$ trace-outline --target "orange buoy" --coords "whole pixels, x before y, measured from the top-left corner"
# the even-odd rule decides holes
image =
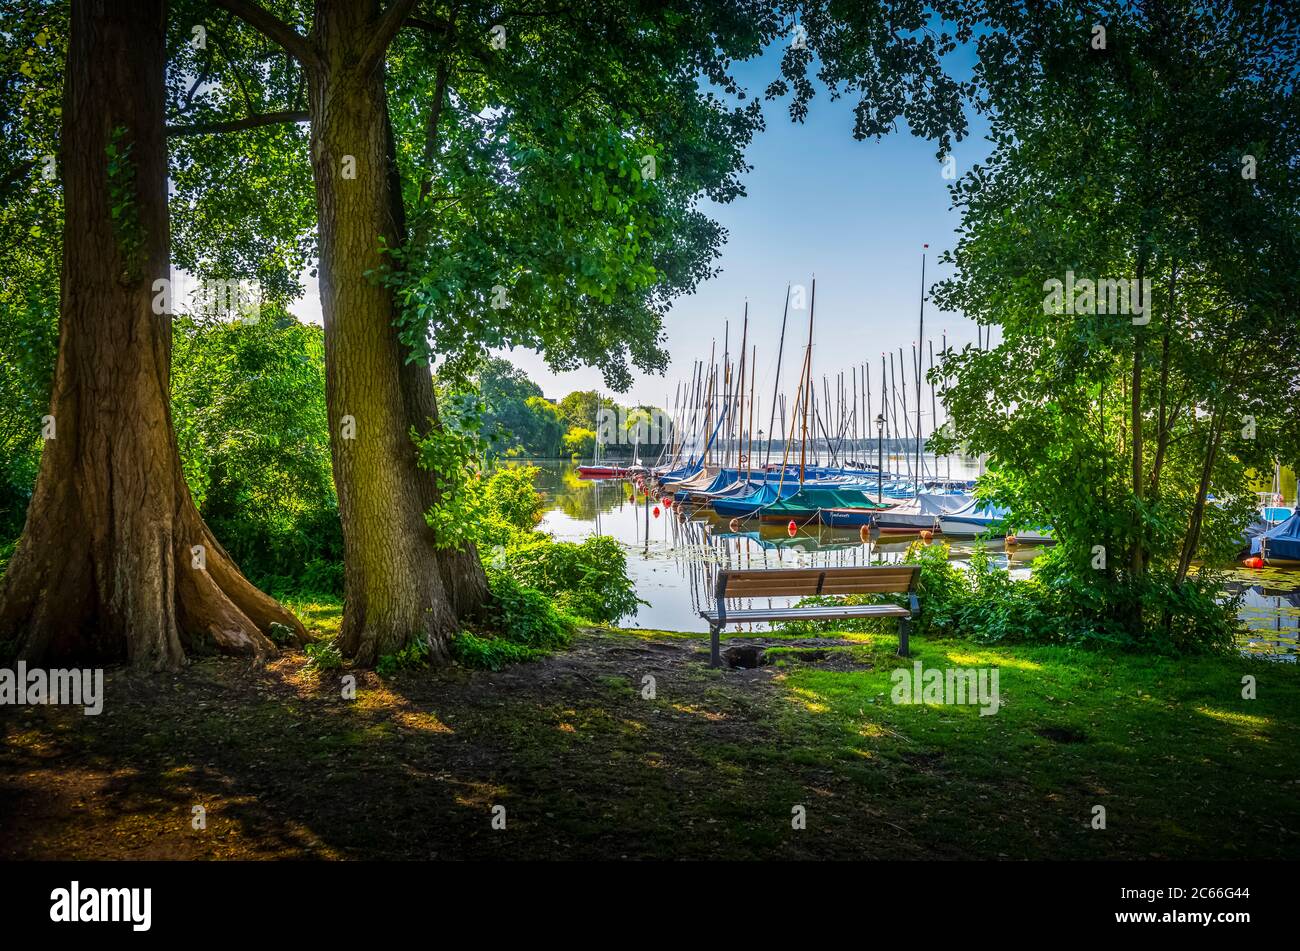
[[[787,527],[788,532],[789,536],[793,537],[797,535],[798,529],[796,522],[792,519],[789,523]]]
[[[729,523],[729,527],[730,531],[734,532],[738,532],[741,526],[738,518],[732,518]]]
[[[1260,556],[1253,556],[1244,560],[1243,564],[1245,567],[1255,569],[1262,569],[1264,566],[1264,559]]]
[[[868,525],[865,524],[860,527],[859,535],[862,542],[866,543],[870,541],[871,535]]]
[[[933,536],[933,531],[928,529],[923,529],[920,533],[920,537],[923,541],[928,543],[932,540]]]
[[[1017,547],[1019,543],[1018,540],[1014,534],[1008,534],[1005,538],[1004,547],[1009,548]]]

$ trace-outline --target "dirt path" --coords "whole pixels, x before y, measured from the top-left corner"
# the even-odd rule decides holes
[[[260,858],[853,857],[934,855],[870,803],[851,773],[800,761],[783,725],[791,710],[772,669],[709,671],[700,640],[585,631],[567,654],[495,673],[452,670],[436,676],[409,674],[387,681],[362,672],[355,702],[341,698],[340,672],[318,676],[304,670],[302,656],[286,657],[261,670],[227,659],[203,660],[177,676],[143,681],[116,670],[107,673],[105,711],[96,718],[58,707],[0,709],[0,856],[7,858]],[[792,810],[801,804],[814,818],[805,830],[792,830]],[[494,806],[505,806],[505,830],[492,828]],[[206,828],[195,830],[195,807],[202,807]]]

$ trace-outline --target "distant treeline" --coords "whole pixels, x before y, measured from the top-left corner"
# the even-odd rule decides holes
[[[622,405],[592,390],[574,391],[557,400],[546,399],[540,386],[506,359],[486,358],[467,382],[439,381],[440,406],[452,421],[478,424],[494,455],[510,457],[592,457],[600,429],[602,455],[630,455],[635,446],[657,453],[668,434],[650,423],[664,418],[663,409],[649,405]],[[602,419],[601,409],[608,411]]]

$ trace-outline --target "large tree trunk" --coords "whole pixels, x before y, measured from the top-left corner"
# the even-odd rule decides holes
[[[276,652],[266,633],[272,621],[285,624],[304,640],[306,633],[296,618],[245,580],[198,515],[182,475],[169,405],[170,324],[153,312],[153,281],[170,274],[164,125],[164,16],[162,0],[73,1],[63,109],[62,165],[65,211],[59,350],[50,407],[55,437],[47,441],[22,537],[0,589],[0,638],[30,662],[127,660],[137,668],[157,670],[181,666],[188,650],[211,648],[259,657]],[[109,145],[126,158],[109,171]]]
[[[444,586],[456,617],[463,620],[477,614],[490,597],[486,576],[476,546],[471,543],[459,548],[440,548],[438,562]],[[398,346],[406,356],[402,371],[402,390],[409,424],[422,438],[441,426],[431,368],[424,358],[411,355],[406,345],[399,341]],[[394,136],[385,100],[385,123],[386,155],[392,218],[399,241],[404,245],[410,238],[407,227],[400,173],[396,157]],[[443,66],[439,71],[430,124],[427,165],[431,165],[438,120],[447,80],[447,70]],[[422,506],[427,512],[439,499],[435,473],[422,470],[417,476]],[[421,201],[427,196],[429,179],[420,183]]]
[[[428,644],[435,664],[449,658],[448,639],[456,627],[456,612],[447,592],[433,533],[424,518],[431,477],[420,470],[410,428],[424,429],[422,395],[425,385],[432,403],[432,385],[427,366],[410,365],[393,323],[396,315],[392,293],[374,280],[385,264],[380,245],[395,246],[400,237],[393,206],[387,154],[387,114],[382,69],[358,70],[378,17],[376,0],[318,3],[312,38],[317,60],[308,68],[311,120],[311,150],[319,218],[320,292],[326,335],[327,404],[345,550],[345,608],[339,647],[367,666],[419,639]]]
[[[490,597],[485,573],[476,546],[471,543],[459,548],[441,548],[438,553],[438,563],[444,587],[452,609],[457,619],[465,619],[477,614]],[[422,359],[404,365],[402,386],[409,425],[423,436],[441,425],[429,365]],[[421,470],[418,475],[422,506],[427,511],[438,499],[435,473]]]

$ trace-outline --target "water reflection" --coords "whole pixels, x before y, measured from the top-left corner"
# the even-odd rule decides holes
[[[1242,650],[1250,654],[1272,656],[1296,662],[1300,650],[1300,573],[1268,569],[1253,574],[1268,574],[1274,576],[1261,580],[1238,580],[1229,585],[1229,590],[1242,596],[1240,614],[1249,632],[1242,638]],[[1247,578],[1247,573],[1238,573],[1238,579]]]
[[[550,505],[540,527],[563,540],[581,540],[593,534],[607,534],[622,542],[628,553],[629,569],[641,598],[650,603],[623,623],[641,628],[686,631],[708,630],[697,612],[710,597],[718,568],[830,567],[899,562],[918,535],[883,535],[874,543],[864,542],[855,529],[829,529],[815,523],[799,527],[792,537],[786,525],[745,523],[737,529],[707,509],[681,510],[635,494],[628,483],[579,480],[574,464],[550,461],[533,462],[539,468],[538,487]],[[1249,630],[1242,640],[1242,650],[1296,661],[1300,631],[1300,573],[1269,569],[1234,573],[1230,590],[1244,593],[1241,615]],[[1007,568],[1016,576],[1025,576],[1040,548],[1024,545],[1006,548],[1001,539],[987,542],[991,563]],[[971,539],[946,539],[953,563],[964,564],[978,544]]]

